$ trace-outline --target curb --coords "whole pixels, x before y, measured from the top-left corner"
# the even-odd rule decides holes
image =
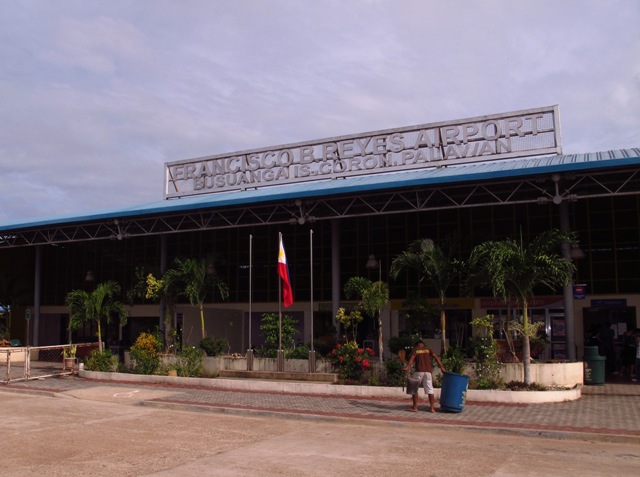
[[[329,395],[336,396],[384,398],[406,398],[407,394],[401,387],[363,386],[343,385],[324,383],[301,382],[232,378],[199,378],[177,377],[110,372],[103,372],[80,370],[79,376],[86,379],[106,381],[115,381],[131,383],[143,383],[223,389],[252,392],[256,391],[295,394]],[[581,397],[582,387],[578,386],[574,389],[551,391],[510,391],[488,390],[467,390],[466,402],[519,403],[523,404],[542,403],[553,403],[577,400]],[[434,388],[435,399],[440,399],[440,388]]]

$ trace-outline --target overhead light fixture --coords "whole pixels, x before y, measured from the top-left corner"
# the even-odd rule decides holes
[[[381,264],[381,260],[377,259],[374,254],[369,255],[369,256],[365,265],[365,268],[369,270],[373,270],[378,269],[379,273],[379,281],[382,281]]]
[[[585,255],[584,251],[578,246],[576,245],[571,246],[570,255],[571,260],[577,260],[582,259],[586,256]]]

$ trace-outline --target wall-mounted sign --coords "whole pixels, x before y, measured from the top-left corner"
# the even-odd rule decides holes
[[[586,291],[587,285],[585,284],[574,284],[573,287],[574,299],[585,299],[586,297]]]
[[[622,308],[627,306],[627,300],[623,298],[617,299],[591,299],[591,308]]]
[[[360,175],[439,167],[536,155],[561,153],[558,119],[560,115],[556,106],[400,128],[237,152],[165,163],[165,198],[171,198],[226,191],[247,189],[317,180],[327,180]]]

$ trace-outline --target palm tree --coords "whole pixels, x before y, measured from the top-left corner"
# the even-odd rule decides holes
[[[69,327],[70,331],[76,329],[88,321],[95,321],[97,325],[99,349],[101,353],[103,350],[101,328],[101,323],[104,319],[108,325],[113,315],[115,314],[119,315],[119,322],[122,327],[126,324],[127,314],[124,304],[119,301],[117,297],[121,289],[119,284],[114,281],[108,281],[97,285],[93,292],[87,292],[79,289],[68,292],[65,302],[71,313]]]
[[[445,242],[445,246],[437,247],[432,240],[427,238],[417,240],[410,244],[409,249],[398,256],[391,262],[390,275],[395,280],[403,269],[411,269],[417,271],[419,278],[418,284],[426,280],[434,287],[438,295],[440,311],[440,324],[442,343],[442,353],[446,352],[447,348],[446,327],[446,315],[444,305],[447,290],[460,274],[461,262],[455,258],[454,253],[456,249],[457,240],[452,238]]]
[[[210,289],[217,289],[223,299],[228,298],[228,287],[214,272],[206,259],[198,259],[191,258],[183,260],[176,258],[174,267],[168,270],[163,277],[164,285],[170,289],[175,289],[176,285],[181,290],[180,294],[186,296],[192,306],[197,306],[200,312],[202,339],[206,337],[204,314],[204,304],[207,293]]]
[[[356,296],[360,299],[358,307],[364,310],[371,317],[377,318],[378,326],[378,338],[379,358],[382,371],[383,355],[383,337],[381,311],[388,306],[389,300],[389,288],[387,283],[381,281],[373,282],[363,277],[352,277],[346,283],[344,289],[346,298],[350,298]]]
[[[533,297],[535,288],[543,287],[553,290],[571,283],[575,267],[572,262],[561,255],[561,245],[565,243],[576,244],[576,239],[574,234],[553,229],[535,237],[528,246],[523,243],[522,235],[519,242],[509,239],[485,242],[473,248],[469,261],[470,274],[468,281],[473,286],[477,284],[491,288],[494,297],[501,297],[507,304],[512,297],[522,309],[523,359],[524,381],[527,385],[531,383],[530,366],[530,336],[535,333],[528,320],[528,302]]]
[[[158,270],[147,266],[142,265],[135,268],[135,272],[133,285],[127,293],[128,301],[133,304],[134,299],[150,299],[161,303],[161,309],[164,316],[164,333],[165,347],[167,352],[171,350],[172,345],[175,345],[175,306],[180,292],[178,280],[165,280]]]

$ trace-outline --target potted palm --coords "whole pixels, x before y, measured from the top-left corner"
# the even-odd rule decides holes
[[[77,360],[76,354],[77,350],[77,345],[71,344],[63,349],[64,364],[64,368],[69,370],[74,371]]]

